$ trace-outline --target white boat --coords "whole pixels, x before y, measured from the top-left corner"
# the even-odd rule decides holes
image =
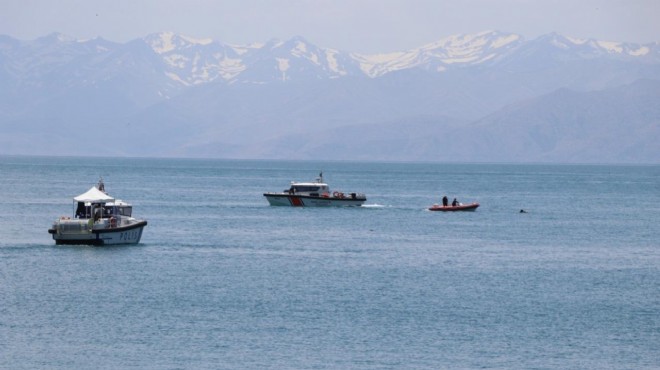
[[[102,178],[98,185],[91,188],[85,193],[73,198],[74,207],[73,217],[63,216],[56,220],[48,231],[56,242],[58,244],[101,245],[136,244],[140,241],[143,229],[147,224],[147,220],[140,220],[132,217],[132,208],[130,204],[114,198],[106,194]]]
[[[286,189],[282,192],[269,192],[263,194],[266,198],[271,206],[292,206],[296,207],[311,206],[361,206],[367,199],[365,194],[352,192],[331,191],[328,185],[323,182],[322,172],[314,182],[291,182],[290,188]]]

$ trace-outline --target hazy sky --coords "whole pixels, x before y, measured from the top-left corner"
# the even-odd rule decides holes
[[[267,41],[273,38],[286,39],[298,35],[319,46],[357,52],[384,52],[414,48],[450,35],[491,30],[518,33],[529,39],[551,32],[582,38],[593,38],[609,41],[647,42],[660,41],[660,0],[367,0],[9,0],[0,0],[0,33],[24,40],[33,39],[54,32],[60,32],[79,39],[100,36],[111,41],[124,42],[164,30],[199,38],[212,38],[223,42],[240,44]]]

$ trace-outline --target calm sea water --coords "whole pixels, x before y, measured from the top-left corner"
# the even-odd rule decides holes
[[[58,368],[330,369],[551,368],[648,369],[660,367],[660,166],[487,165],[137,159],[0,157],[0,367],[13,369]],[[72,214],[72,198],[95,184],[102,175],[110,195],[134,203],[134,215],[149,220],[140,245],[119,247],[55,246],[46,230],[56,217]],[[367,207],[344,209],[270,207],[261,193],[286,189],[291,180],[313,180],[321,169],[332,188],[367,193]],[[474,213],[439,213],[424,210],[446,194],[463,202],[478,201],[482,206]]]

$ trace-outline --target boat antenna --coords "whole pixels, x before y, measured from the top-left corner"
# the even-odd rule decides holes
[[[323,181],[323,173],[322,171],[319,173],[319,177],[317,178],[317,182],[320,183],[324,182]]]
[[[97,186],[98,190],[99,190],[105,193],[105,189],[103,180],[102,175],[100,178]]]

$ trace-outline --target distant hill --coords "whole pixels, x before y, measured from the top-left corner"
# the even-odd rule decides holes
[[[660,98],[660,45],[580,40],[552,33],[529,41],[515,34],[490,31],[472,35],[455,35],[411,50],[370,56],[316,46],[301,37],[252,45],[234,45],[208,39],[200,40],[165,32],[120,44],[101,39],[79,40],[56,33],[35,40],[23,41],[0,35],[0,154],[43,154],[133,156],[189,156],[237,158],[333,159],[455,161],[660,163],[658,105]]]
[[[618,162],[631,163],[658,162],[660,158],[660,106],[660,81],[650,80],[640,80],[631,84],[593,92],[578,92],[564,88],[531,100],[509,106],[474,123],[465,128],[473,137],[472,143],[483,145],[480,155],[495,161],[514,162],[521,158],[536,162],[580,162],[613,163]]]
[[[469,122],[448,118],[417,117],[407,120],[377,124],[350,125],[311,134],[291,134],[252,145],[247,151],[255,153],[255,157],[282,158],[296,157],[310,159],[320,155],[341,160],[360,159],[447,161],[502,162],[621,163],[657,163],[660,155],[660,111],[660,81],[640,80],[632,84],[593,92],[578,92],[567,89],[560,89],[548,94],[506,107],[477,121]]]

